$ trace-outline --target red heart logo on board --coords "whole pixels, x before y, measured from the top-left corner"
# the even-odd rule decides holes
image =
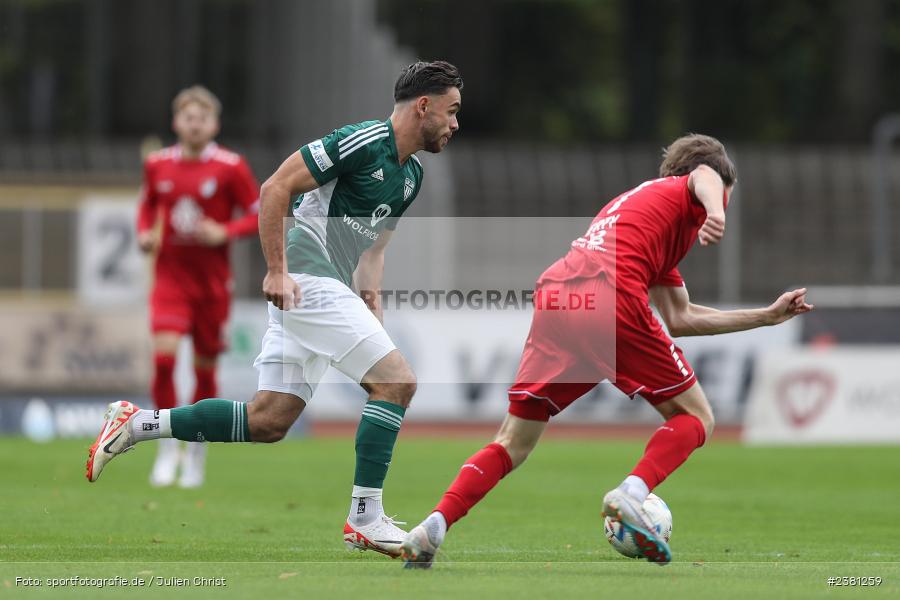
[[[777,404],[783,415],[795,428],[801,428],[807,426],[820,416],[833,399],[837,381],[828,373],[816,370],[809,370],[786,374],[775,384]]]

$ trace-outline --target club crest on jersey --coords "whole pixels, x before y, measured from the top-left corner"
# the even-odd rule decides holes
[[[215,193],[217,189],[217,181],[215,177],[210,177],[202,182],[200,186],[200,194],[202,198],[207,199],[211,198]]]
[[[174,185],[173,181],[169,180],[162,180],[157,183],[156,188],[157,193],[169,193],[174,189]]]
[[[197,224],[202,216],[202,210],[190,195],[180,196],[173,208],[171,214],[171,223],[176,232],[183,234],[192,234],[196,228]]]
[[[376,225],[390,214],[392,210],[390,205],[386,204],[381,204],[372,212],[371,223],[372,228]]]
[[[410,179],[406,177],[404,185],[404,201],[408,200],[412,193],[414,189],[414,182]]]

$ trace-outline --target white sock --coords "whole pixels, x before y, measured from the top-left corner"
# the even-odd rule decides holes
[[[435,546],[439,546],[442,542],[447,532],[447,525],[446,520],[443,514],[436,511],[429,515],[422,524],[426,531],[430,540]]]
[[[162,457],[168,459],[174,457],[179,460],[182,447],[182,441],[172,438],[162,438],[159,440],[158,451],[158,458]]]
[[[354,485],[352,495],[348,519],[354,526],[363,526],[368,525],[383,514],[382,499],[383,490],[378,488],[368,488]]]
[[[132,430],[132,434],[136,442],[162,438],[171,438],[170,411],[166,409],[161,410],[139,410],[132,418],[130,423]]]
[[[619,487],[642,504],[646,499],[650,492],[648,487],[642,478],[634,475],[628,475]]]

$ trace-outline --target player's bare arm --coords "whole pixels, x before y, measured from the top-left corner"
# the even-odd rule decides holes
[[[162,241],[161,236],[161,224],[162,220],[153,185],[146,163],[144,169],[143,182],[139,202],[136,239],[139,248],[143,253],[150,254],[156,253]]]
[[[288,310],[298,305],[300,300],[300,289],[298,284],[288,275],[284,258],[284,240],[283,219],[287,215],[291,197],[316,189],[318,185],[305,163],[300,152],[296,152],[283,162],[273,175],[262,185],[260,193],[260,204],[259,225],[260,239],[267,266],[267,272],[262,285],[265,297],[281,310]]]
[[[707,217],[698,234],[700,245],[706,245],[719,243],[724,235],[725,227],[724,195],[725,191],[725,185],[720,175],[713,169],[706,165],[701,165],[690,173],[687,185],[693,195],[706,209]]]
[[[384,266],[385,249],[393,234],[392,230],[384,230],[372,246],[361,255],[357,268],[354,274],[354,283],[356,289],[369,308],[382,323],[383,321],[383,313],[381,299],[381,288]]]
[[[655,286],[649,289],[651,301],[658,310],[670,333],[674,337],[713,335],[740,331],[779,324],[797,315],[811,311],[814,307],[806,302],[806,287],[784,293],[768,307],[762,308],[724,311],[691,303],[685,287]]]

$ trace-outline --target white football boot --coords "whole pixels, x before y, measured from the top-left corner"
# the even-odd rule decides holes
[[[401,556],[405,562],[404,568],[410,569],[412,568],[429,569],[432,565],[442,540],[441,530],[431,515],[426,520],[412,529],[401,544]]]
[[[349,520],[345,523],[344,532],[344,541],[348,549],[371,550],[396,558],[401,555],[401,544],[408,533],[395,525],[405,522],[395,521],[392,517],[382,514],[366,525],[352,525]]]
[[[89,449],[89,457],[86,464],[86,477],[92,483],[97,480],[106,464],[114,457],[129,450],[134,447],[133,436],[129,422],[139,409],[127,400],[110,403],[104,417],[105,423],[94,443]]]
[[[669,563],[672,558],[668,545],[660,536],[655,533],[655,527],[640,502],[622,489],[616,488],[606,494],[603,500],[602,515],[619,522],[626,530],[630,531],[641,556],[649,561],[663,565]]]
[[[178,483],[179,487],[190,489],[201,487],[204,482],[205,476],[205,464],[207,449],[207,444],[202,442],[187,442],[186,448],[182,457],[181,474]]]
[[[158,440],[158,450],[156,459],[149,478],[150,484],[154,487],[165,487],[173,485],[176,479],[178,466],[181,460],[181,455],[180,440],[173,438],[162,438]]]

